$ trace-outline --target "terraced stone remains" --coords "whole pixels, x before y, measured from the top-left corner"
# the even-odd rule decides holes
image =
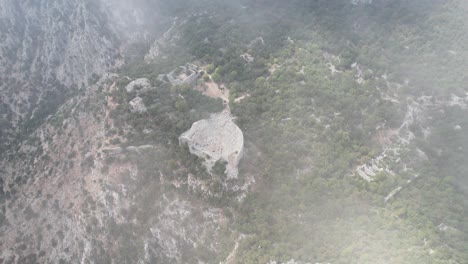
[[[217,160],[222,160],[227,162],[226,169],[227,178],[237,178],[238,172],[238,165],[243,153],[243,134],[239,127],[233,122],[233,118],[228,111],[223,111],[223,112],[211,115],[210,118],[201,120],[196,122],[192,125],[191,129],[182,134],[179,138],[179,143],[183,144],[187,143],[191,153],[196,155],[205,159],[205,165],[210,173]]]

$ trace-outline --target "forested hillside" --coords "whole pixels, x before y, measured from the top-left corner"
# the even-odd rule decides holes
[[[77,94],[67,95],[67,101],[23,141],[3,154],[2,162],[0,232],[1,263],[52,262],[73,263],[76,258],[85,263],[334,263],[409,263],[468,263],[468,257],[468,118],[468,4],[461,0],[436,1],[374,0],[217,1],[213,0],[162,1],[156,5],[148,0],[138,3],[158,11],[160,26],[151,33],[150,12],[143,14],[145,31],[157,39],[127,42],[122,57],[126,61],[111,74],[94,75],[88,88]],[[193,148],[182,143],[179,137],[195,123],[220,112],[230,115],[243,134],[243,146],[238,175],[232,178],[225,172],[228,161],[218,160],[212,169],[207,168],[204,158],[194,155]]]
[[[355,4],[342,1],[295,1],[286,3],[279,1],[260,1],[253,3],[208,5],[200,9],[201,15],[192,15],[179,30],[184,33],[174,46],[166,51],[170,56],[156,60],[156,67],[179,58],[205,64],[213,79],[230,88],[231,108],[247,140],[247,153],[241,165],[243,175],[254,175],[258,183],[241,204],[228,202],[235,210],[236,230],[243,238],[237,253],[238,263],[266,263],[272,260],[285,261],[291,258],[313,262],[348,263],[462,263],[466,260],[466,180],[465,151],[467,139],[463,132],[466,113],[466,44],[465,3],[458,1],[445,2],[375,1],[371,4]],[[389,149],[396,151],[370,181],[363,179],[354,169],[373,160]],[[143,67],[150,78],[160,73],[152,64]],[[248,63],[240,56],[247,53],[254,58]],[[234,99],[246,95],[240,103],[232,103]],[[140,68],[131,73],[142,74]]]

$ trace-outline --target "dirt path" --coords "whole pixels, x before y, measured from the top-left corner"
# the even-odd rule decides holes
[[[234,262],[235,258],[236,255],[239,247],[240,241],[246,236],[244,235],[240,235],[237,239],[235,243],[235,245],[233,249],[228,256],[224,262],[220,262],[223,264],[232,264]]]
[[[229,89],[226,88],[223,84],[219,85],[216,83],[212,81],[208,82],[206,82],[203,87],[198,86],[196,89],[200,91],[206,96],[214,98],[219,98],[223,100],[225,104],[229,104]]]
[[[230,101],[230,92],[228,88],[223,84],[219,84],[213,81],[210,75],[208,75],[210,79],[207,83],[206,81],[203,85],[200,85],[196,86],[196,90],[200,91],[204,95],[213,98],[219,98],[223,100],[223,104],[225,105],[225,111],[231,112],[230,111],[229,103]]]

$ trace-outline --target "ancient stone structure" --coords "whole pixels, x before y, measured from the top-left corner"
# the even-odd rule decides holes
[[[173,85],[182,85],[186,84],[191,85],[195,84],[198,79],[200,75],[199,67],[198,66],[193,64],[188,63],[184,66],[180,66],[164,76],[159,76],[164,79],[164,77]]]
[[[187,143],[191,153],[196,155],[205,159],[205,164],[209,172],[210,172],[216,161],[223,160],[227,162],[226,169],[226,173],[229,178],[236,178],[238,174],[238,169],[237,167],[243,153],[243,134],[239,127],[233,122],[233,118],[228,111],[216,114],[212,114],[210,118],[198,121],[193,124],[191,129],[182,134],[179,138],[179,143],[183,144]]]

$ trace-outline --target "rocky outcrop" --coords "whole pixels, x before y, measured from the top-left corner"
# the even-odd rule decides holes
[[[233,122],[233,117],[227,112],[223,112],[218,114],[212,114],[210,118],[198,121],[193,124],[191,129],[181,135],[179,139],[180,144],[188,144],[190,152],[205,159],[205,163],[209,172],[218,160],[227,161],[226,170],[227,177],[236,178],[238,174],[238,165],[243,153],[243,134],[239,127]]]
[[[134,113],[143,113],[147,111],[146,105],[145,107],[142,97],[135,97],[134,99],[129,102],[130,111]]]
[[[134,91],[134,90],[144,92],[150,89],[151,87],[151,85],[148,79],[144,78],[139,78],[129,83],[125,88],[128,93],[130,93]]]

